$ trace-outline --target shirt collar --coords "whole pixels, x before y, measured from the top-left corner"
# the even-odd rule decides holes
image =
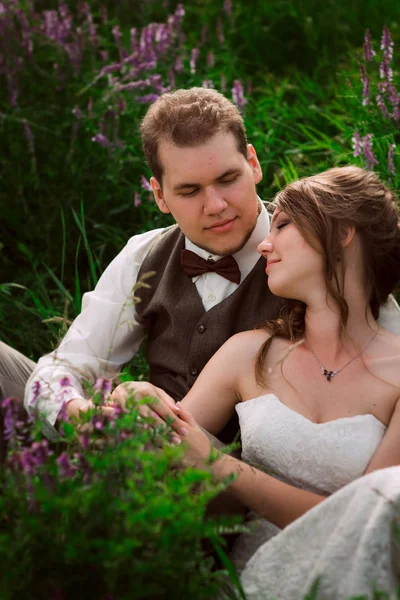
[[[263,202],[259,199],[261,206],[261,211],[258,217],[256,225],[249,239],[243,248],[239,251],[233,254],[233,256],[237,262],[242,275],[242,281],[255,265],[260,256],[257,251],[257,247],[269,232],[270,224],[270,218],[267,210]],[[185,237],[185,248],[195,253],[202,258],[207,259],[219,260],[222,256],[213,254],[201,248]],[[192,280],[197,280],[197,277]]]

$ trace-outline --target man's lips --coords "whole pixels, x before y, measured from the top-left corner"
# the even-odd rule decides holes
[[[230,231],[232,228],[236,219],[236,217],[234,217],[234,218],[221,221],[214,224],[213,225],[206,228],[207,231],[215,232],[219,233],[220,232]]]

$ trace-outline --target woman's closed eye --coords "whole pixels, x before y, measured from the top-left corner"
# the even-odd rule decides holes
[[[279,223],[276,227],[278,230],[283,229],[286,225],[290,224],[290,221],[283,221]]]

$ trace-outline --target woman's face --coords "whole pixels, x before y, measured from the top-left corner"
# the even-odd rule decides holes
[[[269,287],[273,294],[282,297],[301,300],[307,303],[311,292],[315,294],[321,289],[325,294],[326,286],[323,271],[323,256],[308,244],[294,223],[292,223],[288,215],[277,206],[272,219],[270,233],[258,246],[258,250],[267,260],[266,272],[268,276]]]

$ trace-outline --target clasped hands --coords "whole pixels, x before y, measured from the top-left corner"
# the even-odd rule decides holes
[[[203,468],[212,450],[212,445],[206,434],[198,425],[190,413],[182,407],[180,403],[175,404],[174,400],[163,390],[147,382],[136,382],[132,381],[118,385],[112,393],[105,405],[101,409],[103,414],[111,416],[115,412],[117,405],[125,411],[127,410],[127,400],[133,396],[137,402],[146,397],[154,398],[155,402],[147,404],[137,404],[141,418],[151,417],[155,427],[161,425],[170,424],[172,430],[171,443],[178,444],[184,442],[187,446],[184,459],[186,464],[196,467]],[[94,406],[92,402],[75,398],[67,404],[67,415],[79,417],[79,414]]]

